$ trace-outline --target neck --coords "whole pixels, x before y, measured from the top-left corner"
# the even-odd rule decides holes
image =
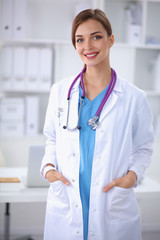
[[[109,64],[108,66],[104,66],[94,67],[87,66],[87,69],[84,75],[84,84],[86,85],[90,84],[95,86],[96,87],[102,86],[106,86],[110,83],[111,79],[111,68]]]
[[[110,83],[111,79],[111,69],[109,64],[104,66],[102,66],[102,65],[98,67],[97,66],[95,67],[87,66],[86,72],[85,72],[83,76],[83,80],[85,88],[85,93],[88,99],[92,100],[93,99]]]

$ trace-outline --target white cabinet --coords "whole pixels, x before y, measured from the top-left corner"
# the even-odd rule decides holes
[[[147,93],[153,116],[155,130],[157,125],[157,120],[160,119],[160,61],[160,31],[158,31],[158,25],[160,21],[160,1],[156,0],[143,0],[139,1],[123,0],[103,0],[103,9],[107,15],[111,22],[112,27],[115,38],[116,43],[111,52],[111,63],[116,69],[119,75],[123,77],[145,91]],[[137,26],[135,25],[139,23],[140,31],[139,41],[132,36],[132,41],[127,41],[126,32],[128,25],[128,21],[131,29]],[[134,28],[129,34],[139,34],[139,31],[135,32]],[[132,19],[128,17],[128,10],[131,10]],[[134,13],[134,8],[136,10]]]
[[[39,126],[37,135],[42,134],[42,132],[50,88],[53,83],[67,76],[77,74],[82,68],[83,64],[79,59],[77,54],[70,41],[71,35],[71,27],[73,19],[77,12],[93,6],[93,1],[76,1],[70,0],[68,1],[60,0],[55,1],[51,0],[20,0],[22,10],[20,6],[16,7],[19,0],[0,0],[0,6],[3,14],[1,15],[2,20],[0,40],[0,58],[1,62],[0,79],[0,96],[11,97],[23,97],[24,101],[28,96],[37,96],[39,99]],[[20,26],[23,25],[23,32],[20,34],[14,34],[15,23]],[[27,122],[28,116],[24,116],[24,122]],[[24,15],[22,19],[22,14],[19,14],[20,10],[22,11]],[[9,30],[10,28],[10,34],[4,32]],[[7,22],[7,16],[11,21]],[[10,14],[7,14],[9,9]],[[24,136],[26,131],[24,129]]]
[[[158,24],[160,20],[160,1],[156,1],[151,0],[153,1],[147,1],[146,11],[147,11],[146,25],[145,30],[146,30],[145,35],[145,42],[148,43],[152,42],[155,43],[160,44],[160,31],[158,29]]]
[[[125,0],[46,0],[20,0],[25,2],[25,9],[23,9],[24,16],[20,15],[20,17],[24,31],[19,35],[15,35],[13,30],[10,35],[4,36],[3,31],[3,20],[0,33],[0,81],[1,85],[0,94],[0,100],[3,96],[8,97],[17,97],[36,96],[39,98],[39,124],[38,135],[43,133],[42,132],[49,93],[49,88],[40,88],[38,83],[38,88],[35,83],[38,78],[39,71],[37,70],[36,59],[39,59],[37,51],[43,51],[43,49],[50,49],[52,56],[50,86],[54,83],[65,77],[76,74],[82,69],[83,65],[71,43],[71,29],[72,21],[77,12],[87,8],[101,8],[107,15],[111,22],[115,39],[115,44],[111,50],[111,64],[116,70],[119,75],[147,92],[151,106],[155,125],[160,114],[160,86],[159,82],[160,80],[160,71],[158,71],[160,62],[160,31],[158,31],[158,25],[160,21],[160,1],[146,0],[137,1]],[[12,55],[14,55],[17,49],[24,49],[24,54],[28,54],[28,58],[34,59],[33,64],[31,62],[28,68],[33,70],[29,77],[30,81],[29,87],[24,86],[20,89],[12,86],[8,87],[8,80],[11,75],[11,82],[15,81],[13,66],[17,66]],[[131,21],[129,24],[131,37],[133,34],[133,40],[126,37],[126,29],[128,29],[128,15],[132,13]],[[17,75],[17,80],[19,83],[23,75],[23,66],[18,71],[16,67]],[[23,58],[22,53],[17,54],[17,58],[21,65],[23,65]],[[5,48],[8,54],[5,58],[5,64],[1,61]],[[2,10],[5,0],[0,0],[0,10]],[[16,6],[18,0],[7,0],[7,2],[16,2]],[[12,21],[14,24],[14,18],[15,6],[13,11]],[[25,82],[27,69],[26,64],[24,68],[25,74]],[[6,18],[8,14],[0,14]],[[3,87],[3,81],[7,87]],[[19,21],[16,15],[16,22]],[[12,29],[14,25],[9,26]]]

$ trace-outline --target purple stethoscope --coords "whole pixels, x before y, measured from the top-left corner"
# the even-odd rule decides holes
[[[117,78],[116,72],[111,67],[111,80],[107,90],[103,99],[93,119],[89,119],[88,121],[88,125],[90,125],[94,131],[98,126],[99,124],[99,117],[104,105],[108,99],[115,85]],[[80,117],[82,104],[85,97],[85,89],[83,81],[83,75],[86,70],[86,65],[83,69],[77,76],[72,83],[69,89],[67,97],[68,103],[68,108],[66,124],[67,125],[63,126],[64,129],[68,129],[69,111],[70,107],[70,98],[72,89],[74,85],[79,78],[80,76],[80,81],[82,89],[82,93],[80,105],[79,107],[78,118],[77,126],[73,129],[69,129],[70,130],[79,129],[80,131],[81,127],[80,125],[79,127],[79,123]]]

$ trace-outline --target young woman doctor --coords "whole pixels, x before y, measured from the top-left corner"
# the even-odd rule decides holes
[[[110,23],[105,14],[101,10],[95,9],[88,9],[78,14],[73,21],[72,30],[72,42],[78,54],[85,66],[80,74],[76,77],[68,78],[53,85],[51,92],[45,120],[44,133],[47,138],[46,145],[46,149],[41,168],[41,173],[50,183],[47,203],[44,236],[44,240],[140,240],[141,236],[140,223],[137,204],[133,189],[149,164],[152,152],[153,134],[151,115],[144,92],[127,82],[119,78],[116,74],[115,70],[111,68],[109,59],[110,49],[114,43],[114,39]]]

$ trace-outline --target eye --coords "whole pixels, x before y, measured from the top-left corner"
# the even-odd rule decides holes
[[[101,36],[94,36],[94,40],[98,40],[102,38]]]
[[[77,41],[75,42],[80,43],[84,40],[80,38],[80,39],[75,40]]]

